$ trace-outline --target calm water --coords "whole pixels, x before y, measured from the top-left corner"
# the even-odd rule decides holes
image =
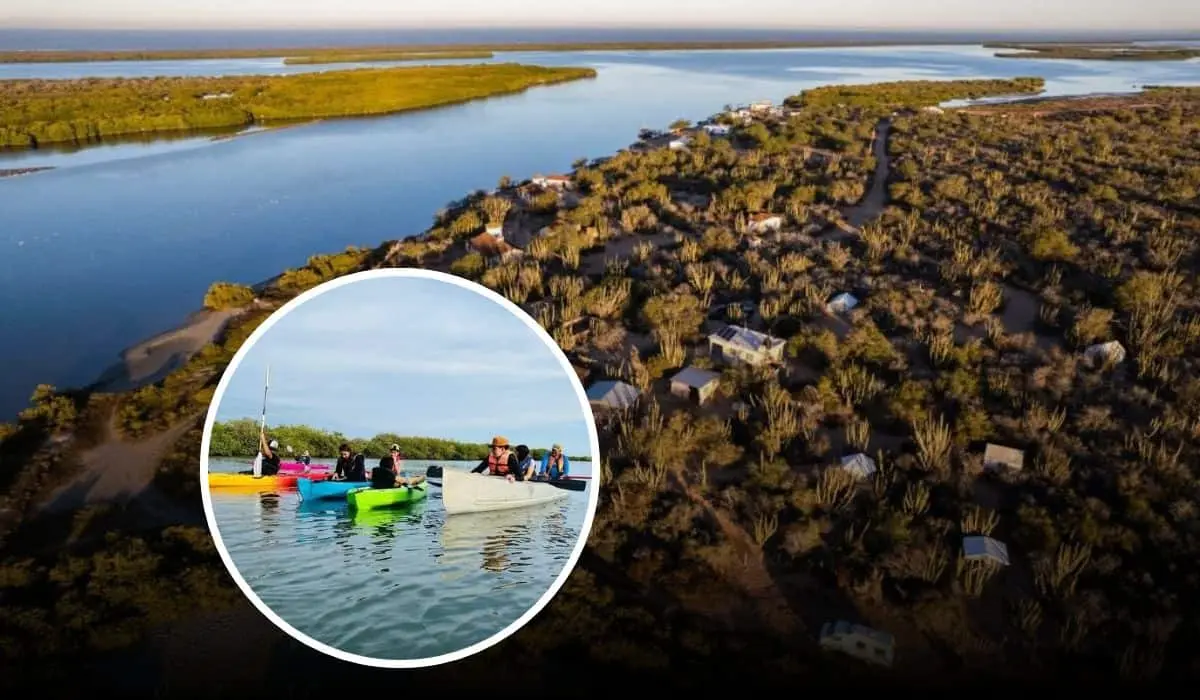
[[[1044,76],[1050,95],[1126,91],[1143,84],[1181,85],[1200,82],[1200,62],[1061,61],[998,59],[980,46],[736,51],[509,53],[495,60],[596,67],[599,78],[450,108],[387,117],[328,122],[216,141],[206,138],[117,145],[68,153],[53,151],[0,155],[0,168],[56,165],[58,170],[0,181],[0,324],[5,342],[0,347],[0,418],[20,410],[36,384],[78,385],[90,382],[128,346],[175,325],[198,306],[208,285],[217,279],[253,284],[305,261],[310,255],[420,233],[442,205],[476,189],[493,187],[502,174],[518,178],[567,169],[576,158],[606,155],[633,142],[640,127],[662,127],[677,118],[700,119],[728,104],[785,97],[815,85],[893,80]],[[9,75],[56,77],[113,74],[113,63],[4,65]],[[173,74],[211,73],[210,62],[171,62]],[[256,72],[265,62],[221,60],[225,72]]]
[[[343,501],[301,502],[295,490],[275,495],[213,492],[213,507],[219,532],[241,575],[266,605],[295,628],[335,648],[374,658],[416,660],[453,652],[490,637],[523,615],[560,574],[580,536],[588,504],[588,492],[573,493],[561,502],[528,509],[447,517],[442,509],[440,489],[434,487],[424,502],[399,510],[351,514]],[[213,460],[212,471],[233,471],[244,468],[243,462]],[[433,462],[408,461],[408,473],[421,473]],[[438,463],[466,470],[474,463]]]

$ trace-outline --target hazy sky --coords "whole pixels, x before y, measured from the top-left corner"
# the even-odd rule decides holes
[[[520,0],[514,3],[491,0],[208,0],[199,3],[176,0],[0,0],[0,25],[35,27],[173,27],[191,29],[231,27],[357,27],[496,24],[506,26],[591,26],[644,25],[685,27],[850,29],[1095,30],[1163,30],[1184,31],[1200,29],[1200,2],[1189,0],[911,0],[729,0]]]
[[[218,408],[218,421],[260,416],[265,368],[270,363],[271,379],[267,410],[268,427],[272,424],[305,424],[363,438],[385,432],[483,443],[496,433],[537,448],[561,442],[570,455],[590,453],[586,414],[582,411],[573,383],[552,351],[523,322],[494,301],[463,288],[437,280],[394,278],[365,279],[333,290],[304,303],[272,326],[246,355],[230,381]]]

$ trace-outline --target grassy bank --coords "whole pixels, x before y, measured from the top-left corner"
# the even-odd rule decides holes
[[[423,52],[401,51],[381,51],[377,52],[332,52],[314,55],[284,58],[284,65],[301,65],[403,61],[441,60],[450,59],[488,59],[494,57],[494,53],[490,51],[440,51]]]
[[[346,441],[368,457],[381,457],[387,455],[392,444],[399,444],[402,452],[409,460],[480,460],[487,456],[488,448],[485,443],[468,443],[429,437],[407,437],[392,433],[382,433],[369,438],[351,438],[341,433],[300,425],[270,426],[268,434],[286,448],[291,447],[295,456],[307,451],[316,458],[330,458],[336,456],[340,445]],[[214,424],[209,454],[214,457],[241,457],[252,458],[258,451],[259,424],[250,418]],[[532,453],[539,459],[549,449],[549,445],[541,446],[530,445]],[[588,461],[588,457],[571,457],[574,461]],[[511,436],[514,445],[520,443],[520,436]]]
[[[984,44],[985,48],[1004,49],[993,54],[999,58],[1053,59],[1088,60],[1143,61],[1180,61],[1200,57],[1200,49],[1192,49],[1181,47],[1160,47],[1152,48],[1142,47],[1132,44],[1008,44]]]
[[[33,147],[49,143],[80,143],[121,135],[197,130],[282,121],[386,114],[445,105],[525,90],[530,87],[593,77],[596,71],[583,68],[550,68],[512,64],[431,66],[327,72],[285,76],[255,76],[212,78],[86,79],[74,80],[15,80],[0,83],[0,147]]]
[[[1044,89],[1044,79],[1036,77],[1020,77],[1012,79],[942,81],[903,81],[860,86],[848,85],[839,85],[810,89],[789,101],[813,108],[843,106],[893,109],[932,106],[951,100],[1013,95],[1036,94]]]

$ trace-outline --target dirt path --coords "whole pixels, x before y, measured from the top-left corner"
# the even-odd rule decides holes
[[[885,118],[878,122],[871,152],[877,162],[867,193],[859,203],[843,211],[844,220],[852,227],[859,228],[880,216],[887,203],[888,181],[890,174],[890,161],[888,153],[888,142],[891,126],[890,120]]]
[[[733,521],[726,513],[716,508],[689,484],[681,473],[675,472],[673,477],[678,487],[711,518],[715,521],[741,557],[741,570],[728,572],[747,595],[743,600],[756,609],[759,619],[767,621],[771,629],[785,637],[793,636],[803,629],[804,625],[795,615],[777,586],[764,561],[762,549],[739,524]]]
[[[107,423],[104,442],[81,456],[83,471],[72,480],[49,495],[39,510],[48,513],[62,513],[102,504],[128,505],[135,500],[147,512],[161,519],[163,524],[180,524],[195,519],[156,490],[152,484],[162,459],[176,442],[192,428],[198,415],[187,418],[167,430],[137,442],[126,442],[120,435],[117,424],[118,417],[115,410]]]

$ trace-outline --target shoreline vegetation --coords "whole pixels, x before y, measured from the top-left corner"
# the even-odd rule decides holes
[[[493,51],[437,51],[423,52],[401,51],[377,51],[375,52],[330,52],[316,55],[287,57],[282,61],[286,65],[306,65],[348,63],[437,60],[460,59],[489,59],[495,56]]]
[[[560,192],[511,179],[452,204],[419,236],[314,257],[258,289],[215,283],[204,305],[238,312],[222,335],[157,384],[117,396],[39,388],[19,422],[0,431],[0,513],[13,513],[1,575],[0,650],[23,663],[132,642],[171,612],[218,610],[238,596],[202,529],[134,530],[135,502],[114,518],[83,510],[58,523],[37,515],[36,504],[114,444],[96,437],[96,426],[109,424],[133,446],[182,426],[189,429],[153,469],[155,487],[195,507],[201,423],[222,373],[253,329],[287,301],[324,281],[369,268],[412,266],[450,271],[496,290],[529,311],[566,352],[585,382],[618,378],[637,391],[638,404],[597,417],[602,451],[599,509],[581,562],[553,603],[506,643],[516,658],[571,660],[683,672],[700,683],[736,663],[762,669],[760,682],[827,677],[904,685],[936,677],[947,684],[1049,679],[1087,684],[1187,678],[1199,629],[1189,607],[1200,572],[1195,456],[1200,450],[1200,295],[1197,291],[1200,88],[1158,88],[1125,98],[941,110],[944,99],[1009,95],[1036,87],[1014,81],[954,81],[818,87],[774,107],[716,114],[714,134],[683,122],[607,158],[578,164]],[[862,664],[818,645],[822,625],[841,619],[885,632],[897,655],[891,670]],[[707,347],[710,332],[739,324],[786,341],[778,365],[724,367]],[[522,254],[483,256],[464,245],[501,220]],[[707,402],[673,394],[670,379],[686,366],[714,372]],[[72,543],[98,532],[89,549],[54,550],[48,532]],[[485,653],[454,668],[462,676],[496,662]],[[858,304],[832,305],[845,292]]]
[[[1144,61],[1182,61],[1200,58],[1200,48],[1152,46],[1140,46],[1131,43],[1063,44],[1039,43],[985,43],[983,47],[989,49],[1002,49],[993,55],[1000,58],[1079,60]]]
[[[340,54],[373,54],[422,53],[431,54],[468,53],[611,51],[710,50],[735,50],[810,48],[848,48],[862,46],[954,45],[964,43],[952,41],[907,42],[846,40],[842,41],[742,41],[686,42],[596,42],[592,43],[550,42],[479,44],[426,44],[309,48],[222,49],[130,50],[103,51],[63,50],[0,51],[0,63],[46,63],[265,58],[322,59]]]
[[[292,452],[285,455],[284,461],[293,460],[307,449],[314,459],[336,459],[340,445],[346,441],[357,451],[369,458],[378,458],[387,455],[392,444],[399,444],[406,459],[413,460],[477,461],[487,457],[489,450],[487,443],[468,443],[440,438],[404,436],[394,433],[381,433],[369,438],[352,438],[338,432],[302,425],[285,425],[267,426],[270,437],[279,441],[284,450],[291,446]],[[256,420],[248,418],[215,423],[210,442],[210,457],[253,459],[258,449],[259,424]],[[534,459],[540,459],[549,449],[549,445],[539,446],[529,445]],[[590,457],[567,455],[572,462],[590,463]],[[520,440],[514,437],[512,445],[522,444]]]
[[[314,120],[326,118],[382,115],[457,104],[477,99],[516,93],[531,88],[596,77],[593,68],[543,67],[508,63],[361,69],[278,76],[255,76],[212,78],[186,78],[27,80],[0,81],[0,148],[35,148],[42,144],[95,142],[105,138],[140,134],[199,131],[232,127]]]

